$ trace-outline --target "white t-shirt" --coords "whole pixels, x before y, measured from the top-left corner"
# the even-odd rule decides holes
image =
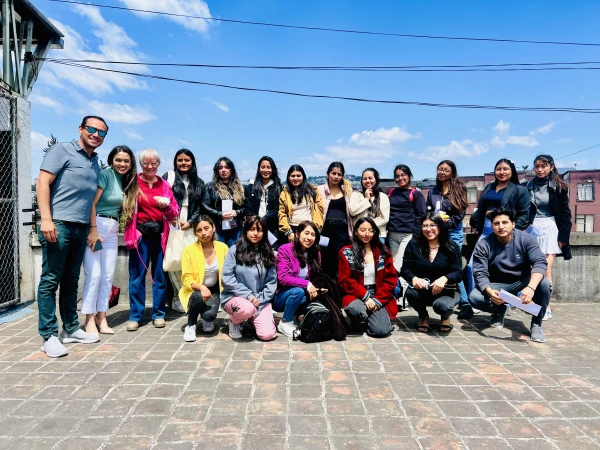
[[[218,277],[219,273],[218,262],[215,257],[215,261],[211,264],[205,263],[205,269],[203,282],[202,284],[208,288],[215,286],[219,281]]]
[[[365,286],[372,285],[376,284],[376,277],[374,264],[370,263],[372,264],[365,264],[364,267],[364,284]]]

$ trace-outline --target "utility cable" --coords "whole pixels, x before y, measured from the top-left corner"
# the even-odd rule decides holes
[[[494,38],[474,37],[441,36],[431,35],[407,34],[357,30],[307,26],[251,21],[218,18],[175,13],[118,6],[93,3],[87,3],[70,0],[47,0],[52,2],[90,6],[101,8],[129,11],[183,18],[198,19],[213,21],[251,25],[316,31],[346,33],[355,34],[410,38],[465,41],[477,41],[507,43],[519,43],[553,45],[588,46],[600,47],[600,43],[573,42],[557,41],[544,41]]]
[[[339,96],[301,93],[269,89],[255,88],[236,86],[192,80],[181,79],[147,74],[95,67],[76,63],[47,61],[52,63],[69,66],[112,73],[117,73],[146,78],[183,83],[216,87],[245,91],[261,92],[292,96],[310,98],[333,99],[370,103],[393,104],[436,107],[447,108],[482,109],[497,110],[520,111],[563,112],[594,114],[600,114],[600,109],[575,108],[565,107],[561,108],[549,107],[525,107],[486,105],[468,104],[449,104],[425,102],[369,99],[364,98]]]
[[[555,160],[562,159],[573,155],[578,154],[591,149],[595,148],[600,147],[600,144],[598,144],[593,146],[574,152],[566,155],[560,156],[562,157],[555,158]]]

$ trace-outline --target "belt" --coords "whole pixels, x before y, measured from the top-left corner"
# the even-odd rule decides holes
[[[110,216],[109,215],[97,214],[98,217],[106,218],[114,220],[118,222],[119,222],[119,221],[118,217]]]

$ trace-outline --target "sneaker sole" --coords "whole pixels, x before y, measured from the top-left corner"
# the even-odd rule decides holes
[[[539,343],[544,343],[548,340],[546,339],[542,340],[540,339],[536,339],[532,337],[531,340],[531,341]]]
[[[243,337],[240,333],[240,335],[235,335],[229,334],[229,337],[232,339],[240,339]]]
[[[65,344],[77,343],[84,344],[91,344],[96,343],[100,341],[100,340],[99,336],[97,339],[86,339],[66,338],[62,339],[62,343]]]
[[[41,351],[45,353],[48,357],[56,358],[68,355],[68,351],[62,352],[64,353],[51,354],[45,351],[43,344],[41,347]]]
[[[194,339],[189,338],[185,338],[185,336],[183,340],[186,342],[194,342],[196,341],[196,337],[192,338]]]

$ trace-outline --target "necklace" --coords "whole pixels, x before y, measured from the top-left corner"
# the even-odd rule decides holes
[[[438,245],[433,247],[429,246],[430,249],[433,250],[438,249],[440,247],[439,243]]]

